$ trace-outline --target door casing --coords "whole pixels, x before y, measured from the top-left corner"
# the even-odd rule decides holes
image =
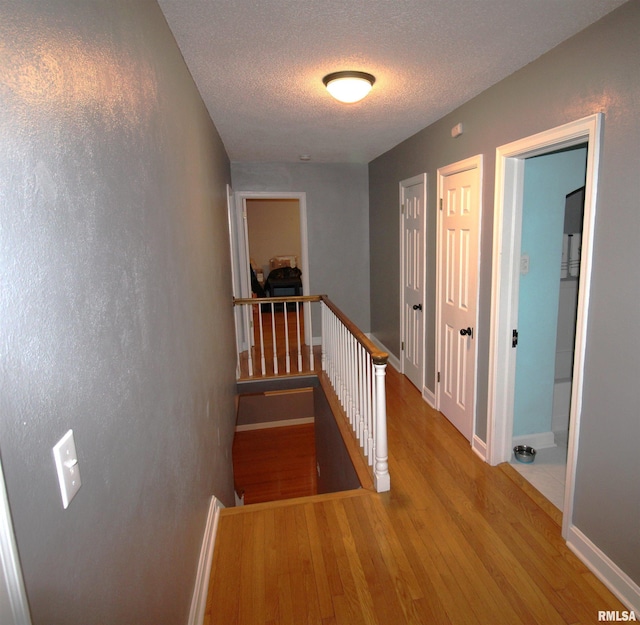
[[[525,159],[581,144],[587,143],[587,159],[584,214],[573,376],[571,398],[569,438],[562,535],[566,538],[572,519],[580,422],[587,325],[596,205],[597,183],[603,115],[599,113],[514,142],[497,148],[493,245],[491,320],[487,438],[487,459],[493,465],[510,460],[511,454],[515,378],[516,350],[512,346],[512,331],[517,328],[524,170]]]

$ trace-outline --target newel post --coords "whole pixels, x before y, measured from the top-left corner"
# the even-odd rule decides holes
[[[388,467],[388,449],[386,415],[386,389],[385,385],[386,369],[387,364],[386,358],[382,361],[378,361],[374,358],[374,364],[375,406],[375,450],[374,473],[376,492],[385,492],[390,490],[390,477]]]

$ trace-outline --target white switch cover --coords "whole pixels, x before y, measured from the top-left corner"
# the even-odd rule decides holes
[[[525,275],[528,274],[529,270],[530,259],[528,254],[524,254],[521,256],[520,265],[520,271],[521,275]]]
[[[61,493],[63,506],[65,510],[81,486],[81,482],[75,445],[73,435],[73,431],[69,430],[53,448],[53,452]]]

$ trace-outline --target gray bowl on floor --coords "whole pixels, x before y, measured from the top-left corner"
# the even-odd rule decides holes
[[[513,448],[514,454],[517,461],[524,463],[530,463],[534,462],[536,453],[535,449],[529,446],[519,445]]]

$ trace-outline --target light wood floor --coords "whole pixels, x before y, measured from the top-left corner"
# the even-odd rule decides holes
[[[387,376],[391,493],[379,494],[364,490],[227,509],[221,513],[212,569],[205,625],[291,624],[348,625],[452,624],[457,625],[570,625],[598,623],[598,611],[625,609],[566,547],[560,535],[560,512],[533,489],[507,464],[492,468],[474,455],[467,441],[438,413],[430,409],[409,382],[390,369]]]

